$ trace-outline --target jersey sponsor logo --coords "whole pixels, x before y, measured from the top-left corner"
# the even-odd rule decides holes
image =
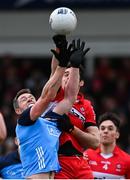
[[[80,110],[83,114],[85,114],[85,110],[84,107],[81,107]]]
[[[84,122],[85,122],[85,118],[78,110],[73,107],[72,108],[70,111],[70,113],[74,115]]]
[[[60,131],[56,128],[50,125],[47,125],[47,128],[50,135],[54,136],[59,137],[60,133]]]
[[[38,160],[38,165],[40,171],[42,169],[45,168],[44,157],[44,152],[42,146],[40,146],[35,149],[37,154]]]
[[[8,173],[7,174],[11,176],[15,176],[16,174],[16,172],[11,170],[10,170],[6,172]]]
[[[90,160],[89,163],[91,165],[97,165],[97,162],[92,160]]]
[[[121,172],[122,166],[121,168],[121,164],[117,164],[116,166],[116,170],[117,172]]]
[[[12,177],[17,175],[18,173],[19,175],[19,176],[23,177],[23,170],[21,169],[22,170],[18,170],[14,169],[16,170],[10,170],[6,172],[7,174],[8,175]]]

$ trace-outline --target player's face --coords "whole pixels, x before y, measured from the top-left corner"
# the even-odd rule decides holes
[[[101,144],[108,145],[115,143],[116,143],[116,139],[118,139],[119,135],[119,131],[118,133],[117,128],[111,120],[105,120],[107,121],[103,121],[100,125],[99,129],[100,135],[100,140]]]
[[[25,93],[21,95],[18,97],[18,103],[20,112],[22,112],[29,107],[35,104],[36,100],[34,96],[33,95],[28,93]]]
[[[71,68],[67,68],[65,71],[65,72],[62,79],[62,87],[64,90],[64,88],[68,82],[70,76]],[[80,82],[79,85],[80,87]]]

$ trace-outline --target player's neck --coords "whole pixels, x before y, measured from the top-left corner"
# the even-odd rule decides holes
[[[113,144],[109,145],[111,144],[107,145],[105,145],[101,144],[100,149],[101,147],[101,152],[105,154],[109,154],[114,152],[113,151],[115,147],[116,144],[114,142]]]

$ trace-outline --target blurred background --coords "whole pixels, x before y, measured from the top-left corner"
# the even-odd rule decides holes
[[[30,88],[36,97],[38,97],[42,87],[49,78],[51,58],[52,56],[50,49],[54,47],[52,39],[53,33],[50,28],[48,21],[51,13],[55,8],[62,7],[67,7],[72,9],[77,15],[78,23],[76,30],[72,34],[67,36],[67,38],[70,42],[73,38],[80,38],[83,40],[87,41],[87,44],[91,49],[87,56],[85,72],[85,85],[83,91],[86,97],[92,101],[96,114],[98,120],[99,115],[107,111],[116,112],[121,118],[120,139],[118,143],[124,150],[130,154],[130,133],[129,129],[130,125],[130,22],[130,0],[50,0],[1,0],[0,3],[0,111],[4,116],[8,134],[6,140],[0,144],[0,156],[14,150],[17,147],[14,145],[15,129],[17,118],[13,110],[12,101],[17,91],[23,88]]]

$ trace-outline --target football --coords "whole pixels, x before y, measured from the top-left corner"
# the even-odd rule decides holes
[[[74,31],[77,25],[77,18],[75,14],[71,9],[65,7],[62,7],[55,9],[51,14],[49,18],[49,23],[54,33],[64,35],[69,34]]]

